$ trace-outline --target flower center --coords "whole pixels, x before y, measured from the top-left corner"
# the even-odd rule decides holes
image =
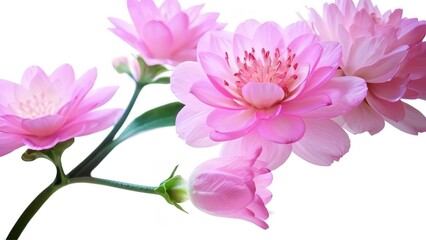
[[[52,114],[56,112],[59,106],[61,101],[59,98],[55,98],[55,96],[47,96],[46,92],[41,91],[41,92],[30,93],[26,98],[19,99],[17,104],[14,108],[17,114],[18,114],[22,117],[27,118],[32,118],[32,119],[43,116]]]
[[[241,90],[248,82],[267,83],[271,83],[276,84],[282,88],[286,94],[289,92],[288,85],[298,79],[297,69],[299,64],[294,61],[296,54],[292,54],[290,48],[287,48],[287,57],[281,55],[280,51],[277,47],[272,55],[270,51],[266,51],[263,47],[259,55],[256,53],[253,47],[250,52],[246,51],[245,50],[243,58],[237,57],[236,62],[239,71],[234,74],[237,78],[235,84],[238,90]],[[228,54],[226,52],[226,60],[229,62]],[[227,85],[226,80],[224,85]]]

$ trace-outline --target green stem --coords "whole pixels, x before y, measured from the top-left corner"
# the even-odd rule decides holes
[[[122,182],[105,179],[90,177],[85,177],[67,178],[65,175],[61,174],[59,168],[57,168],[58,172],[56,177],[53,183],[46,188],[29,204],[25,210],[21,215],[15,224],[7,237],[7,240],[17,240],[29,222],[51,195],[61,188],[67,185],[75,183],[87,183],[107,186],[126,190],[146,193],[151,194],[158,194],[155,190],[157,187],[146,186]]]
[[[87,183],[101,185],[117,188],[132,191],[145,193],[154,194],[158,194],[155,190],[157,187],[146,186],[142,185],[128,183],[124,182],[116,181],[105,179],[90,177],[76,177],[78,178],[74,178],[70,179],[70,183]]]
[[[27,207],[21,215],[11,230],[9,234],[6,239],[9,240],[17,240],[29,222],[42,206],[52,194],[61,188],[70,183],[63,172],[61,164],[57,164],[58,162],[60,163],[60,158],[54,160],[55,165],[57,170],[57,174],[54,181],[37,196]]]
[[[112,150],[116,145],[111,144],[115,136],[126,120],[138,97],[140,92],[145,85],[138,83],[135,89],[132,97],[128,105],[123,114],[119,120],[108,135],[92,153],[87,157],[68,174],[69,177],[75,177],[90,176],[90,175],[94,168],[96,168],[102,161]],[[109,150],[105,150],[106,147]]]

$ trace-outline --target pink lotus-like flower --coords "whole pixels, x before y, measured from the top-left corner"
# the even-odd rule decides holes
[[[249,221],[264,229],[269,228],[265,220],[269,217],[269,213],[265,206],[272,199],[272,194],[267,188],[272,181],[272,173],[265,167],[266,163],[257,160],[261,152],[261,148],[255,151],[241,156],[213,159],[203,163],[194,170],[189,180],[189,190],[190,198],[194,205],[201,210],[210,214],[223,217],[236,218]]]
[[[122,110],[116,109],[95,110],[110,100],[116,91],[117,87],[106,87],[90,92],[96,79],[96,69],[92,69],[85,73],[79,80],[75,79],[73,68],[69,65],[62,65],[48,77],[41,68],[35,66],[27,69],[23,75],[21,85],[1,79],[0,81],[0,157],[16,149],[25,145],[29,148],[35,150],[48,149],[60,142],[76,137],[90,134],[104,129],[113,125],[121,115]]]
[[[192,7],[186,10],[181,10],[181,7],[177,0],[165,0],[163,4],[159,7],[156,6],[153,0],[127,0],[128,8],[133,24],[129,24],[119,19],[109,18],[115,28],[111,29],[114,33],[129,44],[139,52],[144,60],[150,65],[159,64],[168,64],[174,66],[181,62],[189,60],[196,60],[196,48],[199,38],[205,33],[211,30],[221,30],[225,25],[216,22],[218,15],[217,13],[210,13],[200,14],[202,5]]]
[[[345,114],[337,120],[349,130],[354,133],[361,133],[367,131],[371,134],[376,134],[384,128],[386,121],[404,132],[415,134],[426,131],[426,119],[423,114],[408,104],[401,99],[426,99],[426,42],[422,42],[426,33],[426,22],[402,17],[402,10],[398,9],[381,14],[378,8],[374,6],[370,0],[360,0],[357,6],[350,0],[336,0],[336,4],[324,4],[323,17],[311,8],[311,16],[314,28],[323,40],[337,41],[342,44],[343,57],[340,63],[340,74],[347,76],[357,76],[363,78],[368,86],[368,92],[364,101],[354,110]]]
[[[212,32],[204,36],[200,41],[198,47],[199,62],[186,62],[178,65],[171,77],[171,86],[174,93],[186,105],[177,116],[176,126],[178,134],[192,146],[209,146],[219,142],[227,142],[223,149],[223,156],[240,154],[259,145],[263,148],[261,160],[269,163],[268,168],[275,169],[287,159],[292,150],[303,159],[318,165],[329,165],[347,152],[349,148],[349,138],[343,129],[330,119],[351,110],[364,99],[366,92],[366,84],[362,79],[355,77],[334,77],[341,57],[341,48],[337,42],[322,42],[313,33],[309,26],[302,22],[296,23],[284,29],[271,22],[261,24],[252,19],[239,25],[234,34],[225,32]]]

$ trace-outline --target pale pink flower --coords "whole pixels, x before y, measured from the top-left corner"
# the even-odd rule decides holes
[[[350,0],[336,0],[336,4],[325,4],[322,18],[316,11],[311,8],[311,17],[315,30],[323,40],[341,42],[343,55],[340,64],[341,70],[339,74],[346,76],[357,76],[362,78],[367,82],[368,90],[365,100],[357,108],[337,119],[345,128],[354,133],[361,133],[367,131],[371,134],[376,134],[384,128],[386,121],[405,132],[415,134],[426,131],[426,119],[423,114],[408,104],[401,99],[426,99],[426,43],[422,42],[426,33],[426,22],[411,18],[403,18],[401,8],[394,11],[388,11],[383,14],[374,6],[370,0],[360,0],[357,6]]]
[[[347,152],[349,148],[349,138],[343,129],[330,119],[346,112],[359,104],[365,96],[366,86],[362,79],[355,77],[335,77],[342,50],[337,42],[321,42],[304,22],[300,22],[283,29],[276,24],[271,22],[262,24],[250,19],[239,26],[234,34],[225,32],[213,32],[205,35],[199,43],[198,48],[199,62],[186,62],[178,65],[171,77],[171,89],[186,106],[178,113],[176,124],[178,134],[192,146],[209,146],[219,142],[227,142],[223,149],[223,155],[236,155],[261,144],[263,150],[261,160],[269,163],[268,168],[275,169],[287,159],[292,150],[306,161],[321,165],[329,165]]]
[[[245,155],[214,159],[204,162],[194,170],[189,180],[189,193],[192,203],[198,208],[203,211],[216,216],[241,219],[249,221],[264,229],[269,228],[265,220],[269,217],[269,213],[265,206],[272,199],[272,194],[267,188],[272,181],[272,173],[265,167],[266,163],[257,160],[261,152],[261,148],[251,153],[246,153]]]
[[[73,68],[69,65],[62,65],[49,76],[40,68],[35,66],[27,69],[23,75],[21,85],[5,80],[0,80],[0,157],[16,149],[25,145],[29,148],[35,150],[48,149],[60,142],[76,137],[90,134],[112,126],[120,116],[123,110],[115,109],[95,110],[109,101],[116,91],[117,87],[107,87],[89,92],[93,86],[97,74],[95,69],[88,70],[79,80],[75,79]]]
[[[174,66],[181,62],[189,60],[196,60],[196,48],[199,38],[205,33],[211,30],[221,30],[225,25],[216,22],[219,13],[210,13],[200,14],[202,5],[195,6],[185,10],[181,10],[181,7],[177,0],[165,0],[161,6],[157,7],[153,0],[127,0],[128,9],[133,25],[116,18],[109,19],[115,27],[110,30],[137,50],[148,65],[161,64],[168,64]]]

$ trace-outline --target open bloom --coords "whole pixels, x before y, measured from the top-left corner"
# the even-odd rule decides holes
[[[27,69],[23,75],[21,85],[1,79],[0,81],[0,157],[24,145],[33,150],[49,149],[60,142],[79,136],[86,135],[102,130],[113,125],[121,115],[122,110],[116,109],[95,110],[110,100],[116,91],[117,87],[106,87],[90,92],[96,78],[96,70],[92,69],[85,73],[79,80],[75,79],[73,68],[69,65],[62,65],[49,76],[40,68],[35,66]]]
[[[265,163],[257,160],[261,152],[261,148],[255,151],[241,156],[213,159],[203,163],[194,170],[189,180],[189,184],[190,198],[194,205],[201,210],[210,214],[223,217],[237,218],[249,221],[264,229],[269,228],[265,221],[269,217],[269,213],[265,206],[271,199],[272,195],[270,191],[266,189],[272,181],[272,173],[265,167]]]
[[[330,119],[350,110],[361,102],[366,93],[366,85],[362,79],[355,77],[334,77],[341,57],[341,48],[337,42],[322,42],[313,34],[311,29],[303,22],[296,23],[284,29],[272,22],[261,24],[252,19],[239,25],[234,34],[225,32],[213,32],[205,35],[199,43],[198,48],[199,62],[186,62],[178,65],[171,77],[171,89],[186,106],[178,113],[176,124],[177,131],[191,146],[207,146],[220,142],[226,142],[223,151],[223,156],[239,154],[259,145],[263,148],[261,160],[269,163],[268,168],[274,169],[282,164],[288,157],[292,150],[302,158],[315,164],[328,165],[337,160],[349,150],[349,138],[343,129]]]
[[[210,13],[200,14],[202,5],[192,7],[186,10],[181,10],[181,7],[177,0],[165,0],[163,4],[159,7],[156,6],[153,0],[127,0],[128,8],[133,24],[127,23],[119,19],[109,18],[115,28],[111,29],[114,33],[125,41],[138,51],[142,57],[149,65],[160,64],[168,64],[174,66],[181,62],[189,60],[196,60],[196,47],[199,39],[206,31],[223,29],[224,25],[216,22],[218,15],[217,13]]]
[[[343,56],[340,65],[341,70],[340,74],[347,76],[357,76],[362,78],[367,82],[368,90],[365,100],[357,108],[338,119],[350,132],[359,133],[368,131],[371,135],[379,132],[385,127],[385,120],[404,132],[415,134],[426,131],[426,119],[424,115],[401,99],[426,99],[426,48],[426,42],[422,42],[426,33],[426,22],[402,17],[402,10],[398,9],[381,14],[378,8],[372,5],[371,0],[360,0],[357,6],[350,0],[336,0],[336,4],[324,4],[323,17],[311,8],[311,16],[315,29],[323,40],[336,41],[342,43]]]

